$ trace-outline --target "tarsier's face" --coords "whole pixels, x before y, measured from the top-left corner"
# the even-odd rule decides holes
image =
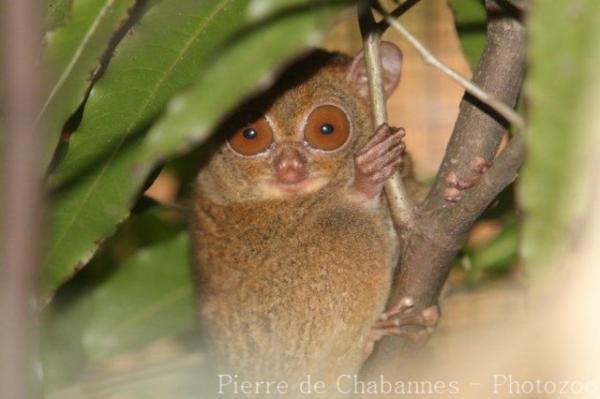
[[[356,130],[360,128],[354,124],[345,104],[340,99],[326,98],[307,107],[295,106],[294,93],[276,103],[265,113],[249,110],[244,112],[245,122],[227,138],[227,151],[238,158],[237,164],[244,174],[248,183],[253,184],[265,197],[282,197],[310,193],[322,188],[336,176],[343,165],[343,160],[351,149]]]
[[[205,182],[226,201],[235,201],[285,198],[312,193],[330,184],[337,186],[351,183],[354,175],[353,155],[364,145],[373,131],[370,118],[367,81],[362,53],[353,58],[320,51],[319,56],[327,58],[311,73],[306,73],[301,65],[291,71],[297,71],[283,77],[273,90],[248,102],[219,129],[219,136],[223,141],[201,178],[206,175]],[[387,96],[396,86],[400,77],[401,52],[394,46],[386,45],[383,52],[384,70],[392,72],[384,74],[384,83]]]
[[[267,163],[263,176],[257,182],[266,191],[271,191],[275,194],[293,193],[301,193],[315,190],[322,187],[326,182],[327,177],[318,172],[319,158],[332,155],[347,143],[351,132],[351,126],[348,115],[340,107],[330,104],[318,106],[308,114],[303,123],[291,137],[276,133],[278,126],[269,116],[257,115],[243,127],[233,134],[228,141],[229,149],[243,157],[266,157]]]

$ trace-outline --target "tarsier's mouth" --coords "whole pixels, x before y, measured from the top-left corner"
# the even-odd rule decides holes
[[[290,195],[297,195],[308,194],[316,191],[323,187],[327,182],[325,178],[321,177],[305,177],[295,182],[285,182],[275,177],[267,180],[263,185],[263,191],[268,194],[270,194],[275,197],[282,197]]]
[[[274,182],[274,186],[281,190],[285,192],[292,193],[301,193],[308,189],[310,185],[310,180],[305,179],[301,181],[296,183],[283,183],[278,181]]]
[[[297,185],[308,179],[309,174],[306,167],[297,167],[299,168],[288,167],[275,170],[274,177],[275,181],[279,183],[284,185],[288,185],[292,186]]]

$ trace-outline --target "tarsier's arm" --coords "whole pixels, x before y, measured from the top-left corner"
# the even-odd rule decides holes
[[[403,158],[405,146],[402,140],[405,134],[404,129],[391,127],[384,124],[378,127],[365,146],[354,155],[355,173],[354,191],[366,199],[372,199],[378,197],[382,192],[385,181],[391,177],[396,169],[403,166]],[[381,316],[375,325],[365,350],[367,357],[372,350],[376,341],[387,335],[398,335],[406,337],[416,342],[424,342],[432,332],[439,318],[439,309],[436,305],[421,311],[415,311],[413,304],[402,301],[397,303],[388,303],[388,308]],[[386,98],[390,96],[397,86],[400,80],[402,61],[402,55],[398,48],[389,43],[381,42],[380,52],[383,74],[383,86]],[[403,171],[402,175],[409,193],[416,203],[422,202],[428,190],[414,178],[411,165]],[[360,53],[354,60],[349,77],[359,82],[367,82],[367,74],[364,61],[364,54]],[[368,98],[368,88],[363,87],[362,96]],[[402,232],[398,230],[398,236],[402,236]],[[396,228],[402,229],[403,225]]]
[[[363,148],[354,155],[355,169],[355,180],[352,188],[357,195],[368,201],[374,200],[382,193],[383,185],[394,173],[396,169],[403,166],[403,158],[405,147],[403,140],[405,134],[404,129],[383,124],[375,132]],[[432,332],[439,319],[439,308],[435,305],[419,313],[412,312],[410,304],[398,303],[391,306],[380,317],[373,327],[365,348],[365,357],[369,356],[373,350],[376,342],[387,335],[394,335],[403,336],[415,342],[424,342]],[[424,195],[425,187],[418,182],[412,174],[412,169],[402,174],[409,180],[412,192],[415,196]]]

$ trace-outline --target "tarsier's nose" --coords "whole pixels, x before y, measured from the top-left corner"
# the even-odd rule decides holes
[[[286,184],[296,184],[306,179],[308,175],[307,161],[301,150],[293,147],[285,146],[280,149],[274,160],[274,170],[276,178],[279,182]]]

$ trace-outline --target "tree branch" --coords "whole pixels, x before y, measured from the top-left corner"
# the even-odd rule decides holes
[[[389,14],[392,18],[397,19],[420,1],[421,0],[406,0],[393,10]],[[389,21],[383,19],[377,23],[377,30],[382,34],[389,26]],[[385,10],[380,4],[378,0],[374,0],[372,6],[376,10],[381,14],[385,14]]]
[[[379,52],[379,48],[381,39],[381,33],[378,29],[372,13],[370,4],[368,0],[360,0],[358,6],[358,16],[364,44],[365,59],[369,83],[369,88],[372,110],[374,125],[377,127],[387,122],[387,116],[384,92],[383,89],[383,76]],[[401,174],[397,172],[383,185],[388,202],[393,221],[398,226],[412,226],[414,218],[413,213],[414,206],[403,184]]]
[[[468,233],[475,221],[500,191],[513,181],[524,156],[523,138],[517,134],[491,168],[480,177],[479,172],[473,168],[473,160],[482,160],[489,165],[493,162],[501,140],[507,129],[504,118],[487,105],[466,93],[461,104],[458,118],[443,161],[430,194],[417,212],[416,224],[410,233],[405,245],[395,292],[392,300],[394,304],[401,298],[410,298],[417,309],[423,309],[436,302],[457,252],[465,245]],[[504,103],[514,107],[519,94],[525,71],[526,30],[515,16],[514,11],[501,6],[495,0],[485,0],[488,16],[487,45],[473,82]],[[457,202],[451,203],[443,195],[448,186],[447,177],[451,173],[464,181],[475,181],[474,186],[463,191]]]
[[[39,263],[41,204],[42,190],[40,164],[42,139],[34,126],[34,118],[39,107],[40,79],[36,66],[38,64],[41,20],[38,13],[40,1],[34,0],[2,1],[0,15],[2,74],[2,98],[4,109],[3,138],[1,207],[0,290],[0,398],[5,399],[29,399],[33,393],[32,382],[31,340],[34,328],[34,290],[37,279],[37,268]]]

